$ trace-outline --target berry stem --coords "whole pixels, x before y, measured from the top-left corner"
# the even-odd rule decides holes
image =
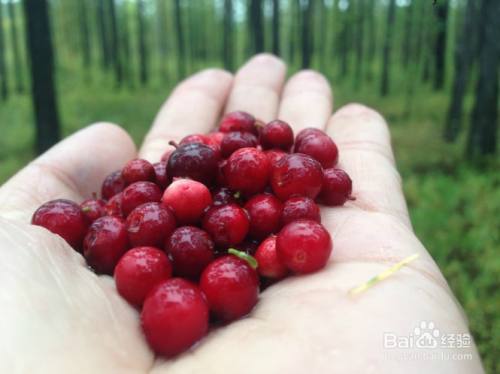
[[[258,265],[258,263],[256,259],[252,256],[242,251],[232,248],[228,248],[228,253],[246,261],[253,269],[257,269]]]

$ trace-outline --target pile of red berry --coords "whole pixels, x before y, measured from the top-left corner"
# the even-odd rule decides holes
[[[325,266],[332,250],[332,242],[329,232],[322,226],[318,201],[328,206],[341,205],[351,197],[351,180],[343,170],[337,168],[338,150],[332,139],[319,129],[309,128],[298,133],[295,139],[291,127],[279,119],[262,126],[250,113],[234,112],[224,116],[217,133],[189,135],[154,164],[142,159],[131,160],[122,169],[111,174],[103,181],[101,200],[95,197],[79,204],[66,200],[56,200],[45,203],[33,214],[32,223],[46,228],[62,237],[76,250],[83,253],[88,265],[97,273],[114,275],[118,292],[131,304],[141,309],[141,323],[147,340],[154,351],[165,356],[175,355],[187,349],[206,334],[210,321],[226,323],[248,314],[257,302],[260,284],[269,284],[285,277],[290,273],[301,274],[317,271]]]

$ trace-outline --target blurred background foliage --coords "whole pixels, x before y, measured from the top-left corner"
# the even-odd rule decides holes
[[[497,154],[498,96],[500,43],[499,0],[312,0],[0,0],[0,182],[4,181],[34,157],[59,139],[90,123],[103,120],[115,122],[127,129],[138,143],[149,127],[157,110],[177,81],[202,68],[219,66],[233,71],[252,54],[266,50],[280,56],[289,64],[289,75],[302,68],[313,68],[322,72],[334,86],[336,108],[350,101],[362,102],[375,108],[385,116],[391,128],[397,160],[416,233],[437,261],[466,312],[487,372],[500,373],[500,296],[499,291],[500,251],[500,161]]]

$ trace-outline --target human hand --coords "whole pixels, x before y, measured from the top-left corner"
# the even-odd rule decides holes
[[[29,224],[31,215],[38,206],[51,199],[66,198],[81,201],[99,188],[104,177],[138,155],[133,143],[123,130],[111,124],[98,124],[85,128],[60,143],[23,169],[0,189],[0,304],[2,308],[0,323],[0,372],[97,373],[306,373],[422,373],[481,373],[482,368],[474,343],[467,349],[434,348],[430,351],[433,355],[462,353],[472,355],[469,360],[400,358],[387,355],[421,353],[418,349],[384,349],[383,338],[385,332],[407,337],[421,321],[431,321],[443,332],[458,334],[468,333],[465,317],[433,260],[413,233],[392,152],[387,124],[377,112],[358,104],[349,104],[332,115],[332,94],[327,81],[318,73],[307,71],[297,73],[285,83],[285,64],[270,55],[258,55],[242,67],[234,78],[227,72],[211,69],[195,75],[180,83],[160,111],[138,154],[152,161],[157,161],[171,140],[178,140],[187,134],[208,132],[215,126],[221,111],[245,110],[265,121],[280,118],[290,123],[296,132],[308,126],[324,127],[340,148],[340,165],[352,178],[355,201],[338,208],[322,208],[322,221],[332,234],[334,249],[327,268],[312,275],[290,277],[266,289],[250,316],[213,331],[191,350],[173,359],[155,358],[142,336],[138,313],[117,294],[112,277],[96,275],[88,270],[83,259],[60,238],[44,229]],[[421,256],[387,280],[354,297],[348,294],[349,290],[414,252]]]

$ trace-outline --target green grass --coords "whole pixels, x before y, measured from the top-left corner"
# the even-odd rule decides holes
[[[448,100],[446,93],[433,93],[425,87],[420,87],[415,95],[410,115],[405,114],[406,100],[404,95],[394,95],[387,98],[378,98],[375,82],[355,91],[350,81],[336,82],[336,107],[352,100],[368,103],[385,115],[390,125],[399,169],[403,177],[405,190],[415,231],[438,263],[467,314],[486,369],[489,373],[500,372],[500,365],[497,359],[500,355],[500,299],[498,289],[498,278],[500,271],[498,216],[500,209],[500,162],[496,159],[477,165],[465,160],[463,153],[463,137],[455,144],[446,144],[441,140],[442,124]],[[151,123],[157,110],[169,91],[158,82],[149,88],[136,87],[132,90],[115,90],[106,78],[97,78],[85,85],[80,76],[64,71],[60,74],[67,78],[60,88],[60,105],[64,136],[94,121],[110,121],[123,125],[138,143]],[[13,97],[8,102],[0,104],[0,182],[4,181],[32,158],[33,129],[29,97]],[[395,83],[395,90],[404,88],[400,80]]]

